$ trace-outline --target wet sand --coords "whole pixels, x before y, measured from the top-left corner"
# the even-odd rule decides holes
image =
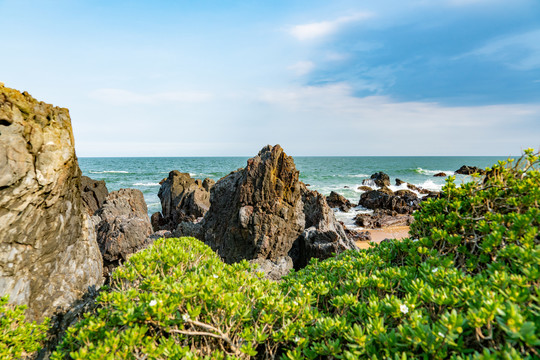
[[[397,226],[395,227],[390,227],[378,229],[372,229],[366,230],[370,232],[372,239],[371,241],[376,242],[380,242],[385,239],[400,239],[408,237],[409,226]],[[357,241],[356,244],[360,249],[365,249],[369,247],[369,241]]]

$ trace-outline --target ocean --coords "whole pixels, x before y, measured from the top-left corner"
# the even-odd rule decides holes
[[[396,178],[423,188],[436,191],[440,190],[445,182],[445,178],[432,176],[440,171],[456,177],[456,183],[470,181],[471,177],[453,173],[463,165],[475,166],[483,168],[493,165],[499,160],[506,160],[502,157],[376,157],[294,157],[295,164],[300,172],[300,180],[309,185],[309,189],[316,190],[327,196],[332,190],[344,196],[357,205],[362,191],[356,189],[375,172],[382,171],[390,176],[393,190],[407,188],[395,186]],[[83,174],[97,180],[104,180],[110,192],[122,188],[136,188],[143,192],[149,215],[162,209],[157,195],[160,187],[159,182],[168,176],[169,172],[173,170],[190,173],[192,177],[200,179],[210,178],[216,181],[233,171],[246,165],[247,157],[172,157],[158,158],[145,157],[112,158],[79,158],[79,164]],[[360,206],[347,213],[336,212],[336,217],[347,225],[354,228],[354,216],[361,212],[370,212]]]

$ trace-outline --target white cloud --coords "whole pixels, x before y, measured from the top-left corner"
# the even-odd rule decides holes
[[[172,103],[194,103],[203,102],[208,100],[213,96],[209,93],[193,91],[175,92],[165,92],[150,94],[137,93],[121,89],[98,89],[90,94],[91,97],[104,102],[117,105],[138,104],[149,104]]]
[[[289,70],[293,71],[296,75],[301,76],[305,75],[309,73],[315,68],[315,64],[313,62],[309,61],[299,61],[294,64],[286,68]]]
[[[518,155],[521,147],[538,146],[538,131],[536,126],[530,126],[529,133],[523,134],[522,129],[527,125],[535,124],[540,116],[540,104],[512,104],[477,106],[447,106],[433,102],[422,102],[418,101],[398,102],[386,96],[355,97],[351,87],[344,83],[317,87],[310,86],[273,90],[262,90],[258,98],[276,110],[277,122],[294,133],[302,134],[302,139],[310,139],[303,144],[305,153],[324,155],[315,145],[325,149],[326,153],[331,153],[330,146],[351,152],[350,147],[356,147],[356,154],[428,155],[475,154],[507,155],[511,152]],[[313,149],[308,146],[313,143]],[[302,122],[295,119],[304,119]]]
[[[300,41],[317,39],[331,34],[337,31],[341,27],[347,24],[355,22],[369,18],[373,16],[372,13],[362,12],[347,16],[341,17],[333,20],[310,23],[306,24],[296,25],[290,28],[290,33]]]

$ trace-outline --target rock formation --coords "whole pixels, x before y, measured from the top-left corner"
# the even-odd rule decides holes
[[[290,262],[286,259],[291,256],[295,266],[305,264],[312,256],[326,258],[332,253],[355,247],[354,243],[348,240],[341,225],[335,220],[333,212],[322,195],[308,189],[298,178],[299,174],[292,158],[286,155],[280,145],[264,147],[257,156],[248,160],[246,168],[233,172],[220,180],[211,188],[210,209],[199,224],[182,223],[177,229],[178,235],[191,235],[199,238],[209,245],[228,263],[246,259],[250,260],[263,259],[271,260],[274,264]]]
[[[74,139],[68,110],[39,102],[26,93],[7,88],[0,84],[0,283],[0,293],[9,295],[11,303],[28,305],[27,314],[29,319],[40,320],[45,316],[51,316],[56,310],[65,309],[92,286],[99,286],[102,281],[102,262],[93,227],[82,204],[81,195],[81,175],[74,149]]]
[[[464,165],[454,172],[457,174],[468,175],[473,175],[471,174],[477,173],[481,175],[483,175],[485,174],[485,170],[482,169],[474,166],[470,166]]]
[[[104,180],[94,180],[86,176],[81,176],[81,195],[83,202],[84,207],[85,207],[90,215],[93,215],[103,204],[105,200],[109,193]]]
[[[342,211],[344,212],[348,212],[351,208],[352,206],[349,200],[348,200],[343,196],[333,191],[332,191],[328,197],[326,199],[328,205],[332,208],[338,208]]]
[[[447,175],[447,174],[443,172],[440,172],[433,175],[435,177],[446,177]]]
[[[162,229],[173,230],[183,221],[194,221],[198,218],[203,217],[210,207],[210,189],[214,186],[215,182],[208,178],[203,181],[197,179],[193,179],[188,173],[182,173],[176,170],[170,172],[168,177],[162,182],[158,195],[161,201],[162,209],[162,213],[154,213],[152,216],[152,225],[155,231]]]
[[[356,215],[355,219],[355,223],[359,226],[368,229],[381,228],[385,227],[398,226],[406,226],[411,224],[414,219],[411,215],[407,214],[398,214],[394,212],[386,210],[376,209],[373,214],[360,214]]]
[[[362,194],[360,198],[359,205],[360,205],[368,209],[381,209],[393,211],[402,214],[409,214],[418,208],[420,201],[417,196],[413,192],[406,190],[400,190],[394,194],[394,193],[386,191],[383,189],[369,191]]]
[[[388,175],[386,173],[382,172],[378,172],[371,175],[370,179],[367,179],[362,182],[363,185],[372,186],[374,185],[378,187],[390,186],[390,179]]]
[[[152,234],[152,227],[147,212],[147,207],[142,192],[136,189],[119,189],[121,190],[111,192],[107,197],[102,207],[94,214],[97,221],[96,228],[98,245],[103,257],[105,276],[121,262],[127,260],[128,256],[148,246],[152,239],[147,238]]]

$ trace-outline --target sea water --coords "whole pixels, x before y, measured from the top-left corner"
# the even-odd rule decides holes
[[[453,173],[463,165],[476,166],[482,168],[489,167],[504,157],[426,157],[295,157],[294,161],[300,173],[300,180],[309,185],[309,189],[318,191],[324,195],[328,195],[334,191],[344,196],[354,204],[358,203],[362,191],[357,188],[362,185],[362,181],[369,178],[371,174],[381,171],[389,175],[392,183],[391,189],[396,190],[407,186],[395,186],[395,178],[435,192],[440,190],[445,182],[445,177],[434,177],[433,175],[440,172],[456,177],[456,183],[470,181],[471,177]],[[173,170],[178,170],[198,179],[210,178],[216,181],[233,171],[246,166],[248,157],[212,157],[116,158],[79,158],[79,165],[84,175],[96,180],[104,180],[110,192],[122,188],[136,188],[143,192],[149,215],[162,209],[157,195],[160,187],[159,183]],[[369,211],[359,206],[347,213],[336,212],[336,217],[347,225],[354,227],[353,219],[356,214]]]

